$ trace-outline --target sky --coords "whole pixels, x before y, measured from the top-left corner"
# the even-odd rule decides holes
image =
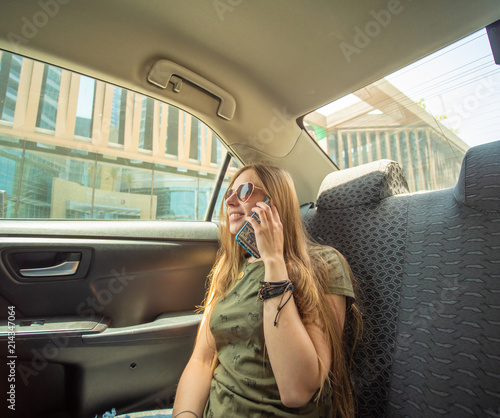
[[[465,142],[471,146],[494,141],[500,139],[500,66],[494,63],[486,31],[483,29],[384,78],[414,101],[423,100],[426,110],[434,116],[446,116],[441,122],[456,133]],[[318,110],[322,114],[328,115],[360,100],[354,96],[350,95]]]

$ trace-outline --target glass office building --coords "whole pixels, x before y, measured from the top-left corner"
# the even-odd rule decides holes
[[[0,52],[0,215],[5,218],[78,218],[101,219],[160,219],[193,220],[204,219],[210,196],[225,150],[214,133],[200,121],[183,111],[148,97],[87,77],[5,52]]]

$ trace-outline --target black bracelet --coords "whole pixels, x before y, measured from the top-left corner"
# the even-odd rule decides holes
[[[286,292],[287,287],[293,283],[289,280],[284,280],[277,282],[270,282],[260,281],[261,287],[258,293],[258,300],[263,301],[275,297],[279,296]]]
[[[285,281],[273,282],[268,282],[260,281],[261,287],[258,293],[258,300],[262,301],[279,296],[281,295],[281,299],[278,305],[277,312],[274,322],[274,326],[277,326],[278,317],[280,312],[291,298],[293,294],[295,288],[290,280],[283,280]],[[290,294],[284,303],[283,302],[284,294],[290,290]]]
[[[288,285],[283,293],[277,309],[277,313],[275,317],[274,324],[274,326],[277,326],[278,316],[280,312],[291,298],[293,294],[294,289],[294,285],[290,282],[290,284]],[[284,303],[282,303],[284,297],[286,292],[289,291],[290,289],[290,294]]]

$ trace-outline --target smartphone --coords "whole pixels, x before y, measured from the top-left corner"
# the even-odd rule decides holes
[[[260,254],[258,250],[254,231],[252,225],[247,221],[237,234],[236,237],[236,241],[251,255],[256,258],[260,258]],[[256,212],[254,212],[251,217],[256,219],[259,224],[260,222],[260,218]],[[270,206],[270,197],[266,195],[263,201]]]

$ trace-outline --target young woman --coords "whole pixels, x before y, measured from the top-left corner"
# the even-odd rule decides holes
[[[204,313],[194,350],[179,383],[173,411],[173,417],[291,417],[297,415],[311,417],[354,416],[354,402],[350,384],[347,346],[344,324],[347,318],[355,335],[361,324],[359,313],[355,305],[351,270],[341,255],[332,248],[313,244],[307,237],[300,214],[299,204],[291,177],[286,171],[267,165],[252,165],[241,168],[235,175],[225,195],[225,201],[221,208],[220,225],[221,246],[210,276],[210,285],[204,305]],[[235,241],[235,236],[248,220],[252,225],[260,255],[259,260],[250,255]],[[261,223],[251,216],[254,211],[259,215]],[[267,195],[271,198],[270,205],[262,202]]]

